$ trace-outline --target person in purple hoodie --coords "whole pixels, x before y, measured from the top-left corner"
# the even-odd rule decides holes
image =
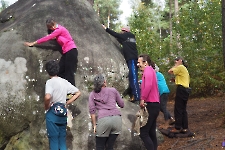
[[[122,121],[121,114],[118,108],[117,109],[117,105],[122,108],[124,107],[124,102],[121,97],[119,93],[115,88],[111,87],[106,87],[106,81],[103,75],[99,74],[94,79],[94,90],[90,93],[89,98],[89,110],[91,117],[93,128],[96,135],[96,150],[113,150],[113,146],[115,142],[116,139],[121,132],[122,128]],[[97,122],[96,121],[96,113],[98,113]]]
[[[48,35],[41,38],[36,41],[32,42],[25,42],[24,44],[27,46],[33,46],[36,44],[40,44],[48,41],[54,39],[57,41],[62,48],[62,56],[59,62],[60,69],[58,75],[59,76],[65,79],[75,86],[75,79],[74,75],[76,72],[77,68],[77,64],[78,60],[77,58],[78,54],[77,47],[73,39],[68,30],[64,27],[58,24],[51,18],[46,20],[46,24],[48,31],[49,34]]]

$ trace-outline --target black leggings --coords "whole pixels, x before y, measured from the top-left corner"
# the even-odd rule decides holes
[[[59,70],[58,76],[59,76],[65,79],[71,83],[71,84],[75,86],[75,79],[74,74],[75,74],[77,69],[77,65],[78,59],[77,60],[78,54],[78,52],[76,48],[75,48],[73,49],[72,49],[64,54],[62,56],[59,62],[60,69]]]
[[[156,129],[156,121],[159,114],[160,108],[160,104],[158,103],[153,103],[147,102],[147,106],[146,107],[148,111],[149,115],[148,120],[146,125],[140,128],[140,137],[144,143],[145,146],[147,150],[157,150],[158,142],[157,144]]]
[[[113,146],[118,135],[119,134],[110,134],[109,137],[96,137],[96,150],[113,150]]]

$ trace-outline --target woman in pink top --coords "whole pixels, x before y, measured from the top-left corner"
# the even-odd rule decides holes
[[[146,107],[148,111],[149,115],[148,120],[146,125],[140,128],[140,138],[142,139],[147,150],[157,150],[157,146],[156,127],[156,120],[159,114],[160,108],[159,99],[159,95],[157,81],[156,74],[154,68],[155,68],[155,64],[150,58],[148,55],[140,55],[138,59],[138,64],[137,64],[139,68],[142,73],[141,93],[140,107],[143,108],[145,107],[145,103],[146,103]]]
[[[64,27],[58,24],[52,19],[48,19],[46,20],[46,24],[48,31],[49,35],[46,36],[41,38],[34,42],[25,42],[24,44],[27,46],[32,46],[36,44],[40,44],[50,40],[55,39],[62,48],[62,56],[59,62],[60,69],[59,72],[58,76],[59,76],[67,80],[73,85],[75,86],[75,79],[74,75],[76,72],[77,68],[77,64],[78,60],[77,58],[78,54],[77,47],[75,43],[68,30]]]

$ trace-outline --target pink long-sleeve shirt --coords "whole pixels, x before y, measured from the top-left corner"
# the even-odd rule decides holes
[[[157,79],[155,71],[151,66],[146,66],[143,73],[142,77],[141,90],[141,100],[144,100],[146,102],[159,102],[159,94],[157,82]]]
[[[43,43],[50,40],[54,38],[56,38],[56,40],[62,48],[63,54],[64,54],[74,48],[78,48],[77,47],[74,41],[69,32],[66,28],[62,26],[57,24],[57,26],[55,30],[50,34],[37,40],[37,44]]]

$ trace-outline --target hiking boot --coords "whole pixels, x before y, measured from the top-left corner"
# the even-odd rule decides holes
[[[169,125],[171,125],[175,124],[175,120],[172,116],[169,120]]]
[[[132,95],[129,100],[129,101],[134,102],[135,100],[134,95]]]
[[[188,129],[183,129],[179,132],[185,134],[188,132]]]
[[[181,131],[181,130],[174,128],[173,127],[170,131],[170,132],[175,133],[180,133]]]

